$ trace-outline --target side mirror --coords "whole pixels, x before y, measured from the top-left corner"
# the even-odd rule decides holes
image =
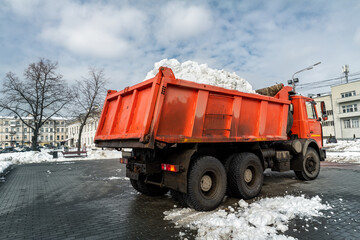
[[[324,121],[326,121],[328,118],[326,111],[326,109],[325,102],[323,101],[321,102],[320,103],[322,116]]]

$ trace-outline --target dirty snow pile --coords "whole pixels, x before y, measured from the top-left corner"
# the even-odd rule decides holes
[[[11,165],[12,165],[10,161],[0,161],[0,174],[7,168]]]
[[[350,140],[348,141],[342,140],[337,143],[330,143],[323,145],[326,150],[326,157],[327,155],[326,161],[330,162],[351,163],[360,163],[360,141],[358,140]]]
[[[59,151],[59,158],[53,158],[53,156],[49,154],[49,150],[44,150],[40,152],[34,151],[25,152],[7,153],[0,154],[0,174],[9,166],[13,164],[41,163],[42,162],[59,162],[79,160],[85,160],[104,159],[121,158],[121,152],[114,150],[107,150],[95,149],[97,150],[88,149],[87,151],[88,157],[64,158]]]
[[[162,66],[171,68],[176,78],[186,80],[193,81],[199,83],[207,84],[221,87],[229,89],[233,89],[244,92],[253,93],[255,92],[249,82],[242,78],[238,76],[235,72],[231,73],[224,70],[218,70],[210,68],[205,64],[200,64],[196,62],[192,61],[186,61],[182,63],[175,59],[164,59],[154,64],[154,69],[148,72],[145,78],[145,80],[152,78],[158,73],[160,67]]]
[[[196,239],[289,239],[295,239],[283,234],[288,228],[289,221],[295,218],[310,218],[324,215],[320,211],[332,208],[327,204],[322,204],[319,195],[308,200],[304,195],[298,196],[287,195],[283,197],[265,198],[250,204],[241,199],[236,206],[230,206],[225,210],[219,210],[211,212],[200,212],[187,208],[178,208],[164,212],[164,219],[173,221],[177,227],[182,227],[189,228],[197,231]],[[180,232],[179,235],[185,237],[186,233]]]

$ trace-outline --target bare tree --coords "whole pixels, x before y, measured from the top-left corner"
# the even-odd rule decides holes
[[[105,97],[106,91],[105,86],[107,82],[103,69],[89,68],[88,77],[83,77],[81,81],[77,81],[77,86],[75,90],[75,108],[74,115],[76,119],[80,122],[79,132],[77,146],[77,150],[80,151],[81,145],[81,138],[83,129],[89,119],[94,119],[98,117],[100,113],[101,109],[100,107],[103,103]]]
[[[57,74],[56,70],[58,66],[58,62],[52,62],[46,59],[40,59],[38,62],[29,64],[28,68],[24,72],[24,79],[20,80],[15,74],[11,72],[7,73],[3,85],[3,89],[1,92],[3,96],[0,100],[0,111],[5,111],[18,117],[25,125],[31,129],[33,133],[32,142],[32,148],[34,151],[37,147],[39,130],[43,125],[47,121],[54,116],[58,116],[60,112],[70,101],[72,99],[71,92],[61,74]],[[30,117],[31,121],[25,120]]]

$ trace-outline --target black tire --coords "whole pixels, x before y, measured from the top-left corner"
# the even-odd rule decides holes
[[[309,147],[307,150],[306,154],[303,161],[303,166],[304,170],[302,171],[295,171],[295,173],[298,179],[308,181],[316,179],[320,172],[320,158],[317,152],[314,148]]]
[[[235,197],[246,199],[250,199],[257,196],[260,192],[263,184],[263,174],[264,170],[259,158],[255,154],[251,153],[238,153],[231,162],[228,173],[228,181],[229,187],[231,194]]]
[[[137,191],[139,191],[138,184],[137,185],[137,180],[131,179],[130,178],[130,182],[133,188]]]
[[[224,165],[227,176],[228,176],[229,171],[232,160],[236,157],[237,154],[232,154],[234,155],[231,155],[225,160]],[[234,196],[231,191],[230,187],[228,186],[227,187],[226,194],[229,196],[233,197]],[[227,181],[228,184],[229,185],[229,181]]]
[[[175,201],[182,207],[188,207],[188,205],[186,201],[186,194],[183,193],[172,189],[171,188],[170,193],[171,195],[174,201]]]
[[[186,201],[188,205],[198,211],[209,211],[214,209],[219,206],[225,196],[227,179],[225,169],[222,163],[217,159],[213,157],[209,156],[204,156],[195,160],[191,166],[189,171],[188,182],[188,193],[186,196]]]
[[[139,178],[137,181],[137,190],[141,193],[150,196],[160,196],[166,194],[169,190],[170,189],[163,187],[165,188],[156,185],[150,184],[146,184],[145,181],[145,176],[141,174],[140,176],[139,174]],[[152,178],[159,179],[160,178],[156,176]],[[135,186],[134,188],[136,189]],[[154,179],[150,179],[152,180]]]

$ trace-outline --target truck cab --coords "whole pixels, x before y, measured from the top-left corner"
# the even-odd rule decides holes
[[[319,116],[314,105],[318,104],[311,98],[306,97],[298,95],[293,95],[295,96],[291,96],[292,107],[293,119],[293,125],[291,130],[291,134],[298,138],[303,139],[312,139],[316,141],[317,145],[321,148],[323,147],[322,136],[321,118]]]

